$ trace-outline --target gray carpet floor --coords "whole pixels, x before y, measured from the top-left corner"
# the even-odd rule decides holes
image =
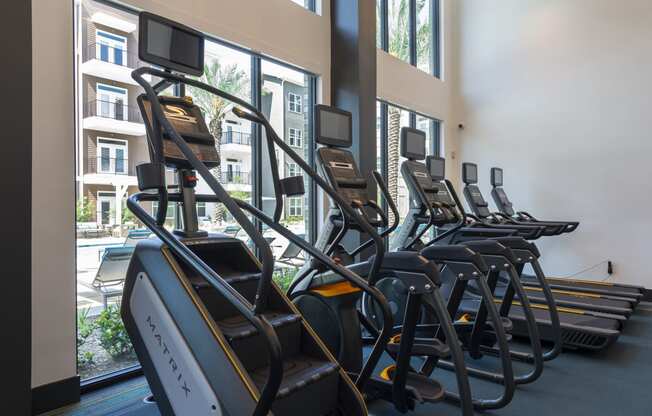
[[[511,404],[504,409],[484,413],[508,416],[537,416],[541,415],[568,416],[581,416],[588,415],[601,416],[652,415],[652,304],[641,304],[636,313],[627,323],[624,332],[616,344],[607,350],[599,353],[565,352],[556,360],[547,364],[543,376],[533,384],[519,387]],[[139,378],[85,395],[79,404],[47,413],[43,416],[159,416],[156,405],[142,403],[143,399],[150,393],[144,378]],[[446,403],[420,406],[411,414],[415,416],[459,415],[459,410],[454,406]],[[480,380],[472,380],[473,393],[482,397],[491,397],[499,394],[499,386]],[[376,402],[368,406],[372,416],[386,416],[399,414],[390,403]],[[433,376],[447,386],[454,386],[454,375],[443,370],[437,370]],[[489,359],[483,359],[483,366],[494,365]],[[517,371],[526,369],[517,364]]]

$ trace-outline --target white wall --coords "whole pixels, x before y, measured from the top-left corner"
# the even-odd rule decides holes
[[[32,386],[38,386],[62,379],[72,377],[76,374],[75,271],[75,238],[74,227],[75,204],[74,175],[75,171],[74,146],[73,47],[72,4],[71,0],[33,0],[33,101],[32,242]]]
[[[579,219],[583,223],[573,235],[545,239],[540,245],[544,254],[544,265],[549,274],[569,275],[607,259],[614,261],[616,281],[652,286],[648,252],[652,228],[649,217],[652,140],[652,5],[649,0],[547,0],[461,0],[456,24],[459,28],[459,99],[456,118],[467,126],[461,134],[461,160],[479,163],[482,190],[489,196],[489,168],[495,165],[505,168],[506,188],[515,206],[551,219]],[[580,277],[607,277],[605,265]]]
[[[457,183],[459,176],[458,144],[457,125],[454,115],[454,85],[456,85],[456,50],[453,46],[456,34],[455,27],[458,0],[441,0],[441,6],[440,21],[442,37],[441,43],[442,47],[442,76],[440,80],[397,58],[379,49],[377,51],[377,63],[378,67],[377,84],[378,98],[405,108],[442,121],[442,138],[444,142],[445,156],[447,160],[447,177]]]
[[[32,367],[33,387],[76,376],[75,339],[75,300],[74,167],[73,15],[72,0],[33,0],[33,57],[34,61],[33,90],[34,113],[33,118],[33,276],[33,363]],[[310,12],[288,0],[128,0],[127,4],[177,20],[220,38],[298,66],[321,76],[321,102],[330,103],[330,0],[322,0],[322,17]]]

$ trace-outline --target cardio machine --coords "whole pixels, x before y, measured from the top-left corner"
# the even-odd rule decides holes
[[[465,220],[468,218],[451,182],[440,178],[444,178],[444,169],[435,167],[443,164],[443,159],[431,155],[429,162],[435,181],[447,186],[439,187],[440,193],[450,195],[455,204],[457,223],[441,227],[435,240],[456,241],[472,238],[465,233],[473,233],[479,228],[486,238],[492,238],[512,246],[513,251],[519,250],[517,257],[517,271],[523,280],[523,271],[526,265],[530,266],[534,272],[536,281],[540,289],[538,297],[546,302],[532,301],[532,305],[536,320],[539,326],[541,338],[555,343],[555,347],[543,355],[546,360],[554,358],[559,352],[560,342],[565,347],[575,349],[600,350],[612,345],[619,337],[625,317],[580,309],[557,306],[554,296],[539,262],[540,253],[535,244],[522,238],[512,238],[496,237],[507,230],[509,226],[500,226],[486,222],[473,221],[470,223]],[[501,310],[505,313],[510,303],[517,302],[515,294],[498,285],[498,294],[502,295]],[[510,310],[509,315],[515,324],[513,334],[519,336],[527,336],[517,310]],[[471,175],[463,175],[464,180],[473,179],[473,172],[466,171]],[[492,236],[493,231],[498,234]],[[514,235],[519,234],[515,230]]]
[[[605,299],[630,304],[624,308],[630,309],[629,313],[634,309],[643,297],[644,288],[639,286],[619,284],[607,282],[587,280],[576,280],[564,278],[547,278],[548,282],[552,288],[560,290],[582,292],[588,294],[589,298]],[[542,221],[525,211],[516,211],[504,188],[504,174],[503,169],[494,166],[491,170],[491,183],[492,187],[491,194],[499,213],[506,217],[515,219],[528,224],[562,223],[566,225],[563,229],[564,234],[575,231],[580,223],[575,221]],[[623,309],[621,313],[627,316],[629,311]]]
[[[360,173],[351,153],[346,149],[352,145],[352,118],[349,112],[318,104],[315,110],[315,140],[321,146],[317,152],[317,163],[326,181],[342,199],[330,198],[331,206],[315,247],[366,280],[371,286],[380,288],[388,280],[406,295],[402,313],[396,313],[392,304],[392,316],[403,331],[396,332],[392,326],[392,337],[384,349],[394,363],[371,377],[364,392],[369,399],[382,399],[393,403],[398,412],[412,411],[418,403],[435,403],[448,398],[459,403],[464,415],[473,415],[473,404],[462,351],[445,304],[439,292],[439,274],[435,266],[416,253],[383,253],[382,260],[378,264],[379,250],[384,251],[383,239],[396,227],[396,223],[389,227],[387,217],[377,204],[369,198],[367,181]],[[288,290],[290,297],[306,319],[315,328],[331,351],[345,368],[357,368],[364,352],[362,326],[367,330],[367,340],[376,340],[379,329],[387,326],[380,321],[375,300],[346,283],[338,274],[324,269],[318,259],[311,258],[298,273]],[[458,393],[446,391],[439,382],[431,378],[431,374],[418,371],[410,365],[414,356],[427,357],[435,361],[446,358],[451,359],[457,375]],[[422,307],[431,312],[441,330],[441,338],[424,339],[417,337],[418,316]],[[338,245],[348,231],[353,229],[369,235],[370,239],[353,252],[347,252]],[[358,253],[374,244],[377,253],[368,260],[354,263],[353,259]],[[385,196],[387,193],[379,175],[374,171],[374,177]],[[348,214],[352,209],[360,214],[355,217]]]
[[[410,208],[398,237],[399,250],[420,252],[424,257],[434,260],[433,254],[451,244],[456,244],[477,252],[489,266],[486,278],[490,296],[484,297],[474,281],[467,286],[454,277],[455,271],[453,265],[444,263],[442,271],[449,275],[449,308],[459,309],[474,320],[472,336],[466,347],[472,358],[479,359],[484,353],[504,355],[491,346],[478,343],[479,335],[485,326],[485,318],[488,308],[495,307],[493,293],[498,282],[498,276],[501,272],[507,276],[509,294],[518,294],[522,310],[516,315],[521,319],[513,323],[510,314],[511,302],[500,305],[500,314],[506,329],[511,330],[515,323],[529,336],[531,352],[527,353],[507,350],[506,357],[533,363],[531,372],[515,376],[515,383],[520,384],[532,383],[543,373],[543,360],[554,358],[562,348],[558,341],[550,352],[543,353],[538,329],[533,312],[518,276],[517,267],[523,260],[514,251],[527,252],[530,248],[522,238],[506,238],[494,240],[482,240],[493,232],[479,228],[468,229],[459,225],[425,245],[420,239],[432,228],[458,221],[458,213],[454,210],[455,202],[447,193],[443,181],[444,159],[430,159],[428,167],[422,162],[426,158],[425,133],[417,129],[403,128],[401,132],[401,155],[407,159],[401,166],[401,172],[410,194]],[[489,375],[485,371],[469,368],[470,374],[496,381],[496,375]],[[429,170],[435,170],[440,180],[434,181]],[[504,229],[497,235],[514,233],[516,231]]]
[[[161,414],[170,415],[274,415],[363,416],[368,413],[362,393],[390,337],[392,324],[389,306],[380,292],[354,273],[339,265],[279,224],[280,209],[271,217],[245,202],[230,197],[208,169],[220,163],[213,136],[209,132],[200,109],[190,97],[170,97],[161,94],[169,87],[186,85],[201,89],[235,104],[234,114],[264,126],[269,151],[276,198],[302,193],[303,180],[299,176],[280,180],[274,156],[277,148],[283,150],[305,170],[317,177],[316,182],[335,200],[341,200],[273,130],[261,112],[238,98],[188,76],[200,76],[203,70],[204,40],[202,33],[148,12],[139,15],[140,39],[139,59],[158,66],[137,68],[131,75],[145,91],[137,100],[146,126],[151,162],[138,166],[137,173],[140,192],[129,197],[128,208],[157,237],[138,242],[128,269],[121,309],[122,317]],[[384,327],[380,329],[369,355],[354,371],[341,365],[288,298],[272,281],[274,260],[268,243],[244,212],[253,216],[307,252],[327,269],[337,271],[344,281],[373,299]],[[222,234],[210,234],[197,228],[197,201],[222,203],[251,239],[257,248],[257,257],[241,240]],[[164,226],[168,201],[181,204],[183,229],[169,231]],[[194,191],[199,174],[215,194],[199,195]],[[175,170],[178,180],[175,193],[166,181],[165,167]],[[159,202],[158,212],[153,218],[140,203]],[[351,210],[348,214],[354,219],[358,214]],[[381,262],[383,252],[379,251],[376,258]]]

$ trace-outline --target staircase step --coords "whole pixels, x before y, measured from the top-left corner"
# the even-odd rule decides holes
[[[232,316],[216,322],[247,370],[257,369],[268,365],[267,345],[264,337],[259,334],[256,328],[242,316]],[[300,315],[271,311],[263,315],[273,326],[281,344],[283,356],[284,358],[296,355],[301,349],[302,330]]]
[[[258,330],[247,320],[241,316],[234,316],[218,321],[217,323],[220,327],[222,331],[230,342],[250,337],[257,334]],[[271,312],[264,313],[263,316],[271,325],[277,328],[300,320],[300,316],[295,314],[287,314],[280,312],[269,311]]]
[[[283,380],[277,394],[277,398],[272,409],[275,415],[329,415],[337,408],[338,386],[340,381],[339,368],[338,364],[318,359],[305,355],[297,355],[285,360],[283,364],[284,369]],[[269,367],[264,367],[250,373],[253,380],[257,385],[259,389],[263,388],[269,373]]]

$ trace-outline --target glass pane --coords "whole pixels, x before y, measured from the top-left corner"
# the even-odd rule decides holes
[[[405,158],[400,157],[400,131],[402,127],[409,127],[409,112],[390,105],[388,108],[388,135],[387,156],[388,160],[387,183],[389,193],[397,206],[400,218],[401,225],[409,209],[409,204],[407,188],[400,172],[401,165]],[[390,238],[390,250],[396,249],[396,242]],[[390,221],[393,221],[393,217],[390,211]],[[400,233],[397,231],[391,235],[395,236]]]
[[[229,102],[199,89],[188,87],[186,92],[202,110],[210,131],[216,139],[221,162],[220,166],[212,169],[213,174],[231,196],[248,202],[252,202],[252,143],[251,138],[252,126],[250,122],[239,118],[232,112],[233,105]],[[205,67],[202,81],[251,103],[251,56],[212,41],[207,41],[205,45]],[[221,203],[206,203],[204,217],[200,218],[200,228],[214,232],[221,232],[248,242],[249,238]],[[197,193],[213,194],[212,189],[200,178],[196,189]]]
[[[315,5],[317,0],[290,0],[293,2],[309,10],[310,10],[314,11]]]
[[[417,25],[416,29],[417,67],[422,70],[432,74],[433,73],[432,60],[433,49],[432,28],[432,19],[433,15],[432,4],[432,0],[417,0],[417,14],[416,21]]]
[[[376,0],[376,47],[380,49],[382,49],[382,0]]]
[[[125,168],[124,149],[116,149],[115,167],[116,173],[126,173]]]
[[[388,0],[388,29],[389,41],[388,50],[390,54],[404,61],[409,62],[409,0]]]
[[[311,77],[301,72],[267,61],[262,61],[262,111],[269,119],[274,129],[292,148],[303,160],[307,161],[312,150],[308,144],[312,142],[310,138],[310,116],[312,109],[310,102],[310,87]],[[274,255],[277,260],[275,279],[284,290],[288,286],[304,259],[303,253],[286,239],[269,229],[264,235],[271,243]],[[306,193],[301,197],[284,198],[281,223],[303,238],[309,241],[310,207],[310,180],[303,174]],[[262,191],[263,209],[267,214],[272,215],[275,209],[276,200],[270,175],[263,175]],[[296,177],[304,172],[298,167],[294,168],[292,159],[279,149],[276,157],[279,174],[285,178],[291,170]],[[261,151],[262,157],[262,172],[269,172],[270,158],[264,138]],[[302,106],[301,111],[295,113],[296,108],[290,106],[290,98]]]

